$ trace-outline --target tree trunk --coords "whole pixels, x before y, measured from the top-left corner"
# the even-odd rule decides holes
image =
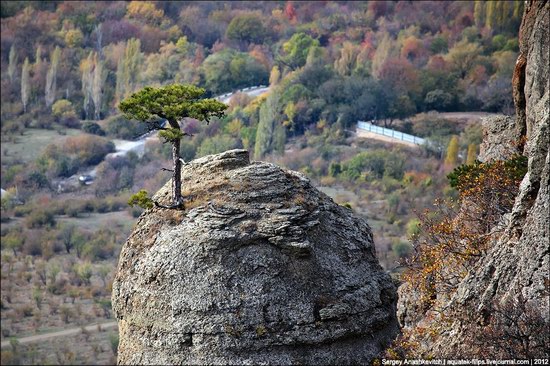
[[[173,168],[172,183],[172,193],[173,205],[179,206],[183,203],[183,199],[181,191],[181,162],[179,153],[180,149],[180,139],[172,141],[172,150],[173,164],[174,170]]]

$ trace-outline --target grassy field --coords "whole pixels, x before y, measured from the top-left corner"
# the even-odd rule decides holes
[[[115,211],[117,212],[99,213],[90,213],[82,214],[78,217],[69,217],[65,215],[57,216],[54,219],[60,224],[64,223],[69,224],[73,224],[82,229],[89,231],[95,231],[105,227],[118,228],[120,233],[130,233],[137,219],[133,217],[126,211]],[[25,225],[24,218],[12,217],[9,221],[1,223],[1,227],[4,229]]]
[[[16,161],[26,163],[34,161],[44,150],[48,144],[53,143],[59,146],[70,136],[82,134],[82,131],[75,129],[64,129],[61,135],[57,130],[38,129],[28,128],[24,130],[24,135],[18,135],[13,139],[16,141],[2,141],[1,147],[2,165],[9,165]]]
[[[55,217],[58,223],[71,223],[78,227],[91,231],[95,231],[101,228],[109,227],[111,228],[115,227],[120,229],[120,232],[129,233],[133,227],[137,219],[133,217],[126,211],[115,211],[117,212],[83,214],[76,218],[63,215]]]

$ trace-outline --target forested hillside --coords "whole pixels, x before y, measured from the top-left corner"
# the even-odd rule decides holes
[[[412,248],[406,238],[418,233],[420,223],[414,211],[430,207],[434,197],[457,198],[460,193],[448,185],[446,175],[459,164],[475,162],[481,141],[480,114],[513,112],[511,79],[518,50],[518,32],[524,1],[173,1],[35,1],[19,2],[1,2],[1,187],[8,192],[2,194],[2,340],[31,333],[111,319],[110,293],[115,260],[141,209],[127,206],[129,195],[143,188],[155,193],[171,176],[160,168],[170,166],[170,147],[155,138],[148,139],[139,153],[112,154],[122,145],[148,132],[145,124],[124,118],[117,106],[121,101],[142,87],[182,83],[204,87],[210,97],[252,86],[267,85],[270,91],[255,98],[239,92],[230,101],[226,116],[204,124],[192,119],[185,120],[180,152],[185,161],[234,148],[248,149],[252,159],[267,160],[304,173],[337,202],[368,218],[374,234],[379,259],[387,271],[399,267],[397,261],[410,255]],[[430,139],[433,144],[419,147],[360,139],[354,132],[358,119]],[[101,357],[93,362],[107,363],[116,350],[115,334],[88,345],[82,358],[57,345],[57,359],[36,358],[37,362],[89,362],[99,346]],[[16,363],[29,356],[15,346],[1,357]],[[93,183],[77,180],[90,174]]]
[[[292,74],[280,104],[282,110],[296,106],[298,131],[322,117],[332,123],[339,119],[348,124],[361,119],[405,117],[421,111],[485,110],[490,111],[510,110],[511,105],[509,80],[518,47],[516,38],[523,1],[461,2],[254,2],[80,2],[31,2],[6,2],[2,4],[2,127],[5,132],[33,123],[49,127],[54,121],[47,117],[56,103],[67,99],[76,119],[99,120],[116,114],[116,103],[140,86],[181,82],[197,84],[216,94],[243,87],[267,83],[274,66],[283,77]],[[70,111],[59,117],[61,123],[70,123]]]

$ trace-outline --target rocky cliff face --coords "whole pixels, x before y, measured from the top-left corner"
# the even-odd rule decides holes
[[[516,105],[516,118],[502,117],[486,119],[485,124],[485,140],[480,153],[483,160],[505,159],[522,145],[518,143],[523,135],[526,139],[524,153],[528,158],[528,172],[522,182],[512,212],[503,218],[505,229],[503,235],[493,243],[492,247],[463,280],[445,308],[447,317],[453,321],[446,333],[436,335],[432,340],[423,343],[425,348],[422,352],[438,357],[469,356],[474,351],[465,339],[472,336],[472,328],[482,333],[491,316],[491,305],[519,299],[529,302],[547,322],[550,318],[548,293],[550,260],[550,196],[549,149],[550,143],[549,80],[549,19],[550,9],[548,1],[528,1],[526,5],[520,32],[520,53],[513,78],[514,98]],[[399,289],[400,298],[398,308],[399,319],[405,329],[420,323],[426,325],[433,321],[442,321],[439,317],[427,317],[416,309],[415,295],[410,293],[406,285]],[[548,358],[548,350],[538,350]]]
[[[119,323],[120,338],[118,364],[366,364],[387,346],[398,330],[395,314],[396,292],[393,283],[377,262],[370,228],[366,223],[313,187],[303,175],[263,162],[249,162],[247,151],[234,150],[193,161],[185,166],[182,174],[187,207],[186,212],[153,208],[140,217],[133,232],[123,247],[113,288],[113,308]],[[170,187],[169,183],[154,196],[158,201],[168,200]]]

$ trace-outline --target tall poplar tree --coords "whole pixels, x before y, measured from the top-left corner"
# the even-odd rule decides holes
[[[116,78],[115,94],[115,98],[117,102],[123,99],[125,94],[125,87],[127,83],[125,78],[127,77],[127,73],[125,69],[124,56],[121,56],[117,63]]]
[[[270,93],[260,108],[259,115],[259,121],[256,134],[254,154],[257,160],[274,149],[276,140],[276,123],[277,110],[279,103],[279,92],[275,89],[270,92]],[[277,136],[280,140],[280,131],[279,131],[279,136]]]
[[[353,45],[352,43],[348,42],[344,42],[342,49],[340,51],[340,56],[334,63],[334,69],[342,76],[347,76],[351,75],[352,71],[354,70],[358,51]]]
[[[384,32],[380,42],[377,47],[372,60],[372,73],[375,78],[379,78],[380,71],[386,62],[386,60],[392,56],[393,50],[393,41],[388,32]]]
[[[453,167],[457,164],[458,159],[459,141],[457,136],[452,136],[448,145],[447,150],[446,157],[444,163],[446,166]]]
[[[139,39],[132,39],[128,40],[126,45],[124,54],[118,61],[116,75],[116,85],[115,94],[117,100],[121,100],[129,95],[134,89],[139,80],[139,74],[141,65],[143,60],[143,56],[140,49],[141,47],[141,43]]]
[[[468,146],[466,163],[468,165],[474,164],[477,157],[477,149],[476,144],[471,144]]]
[[[96,121],[100,119],[101,109],[102,104],[103,90],[107,75],[107,72],[104,66],[104,62],[103,62],[98,54],[94,54],[93,64],[94,62],[93,76],[91,88],[92,95],[91,95],[94,105],[95,117]]]
[[[13,82],[15,76],[15,72],[17,64],[17,57],[14,44],[12,44],[9,54],[8,75],[10,79],[11,82]]]
[[[129,95],[134,89],[139,80],[139,74],[141,65],[143,61],[143,56],[140,49],[141,47],[141,43],[139,39],[133,39],[128,40],[125,52],[125,56],[124,61],[125,65],[124,69],[126,73],[125,79],[126,83],[125,90],[125,97]]]
[[[486,5],[485,1],[480,0],[476,0],[475,2],[474,9],[474,18],[476,26],[481,27],[483,26],[485,15],[485,9]]]
[[[22,69],[21,82],[21,98],[23,106],[24,112],[26,113],[27,112],[27,108],[30,96],[30,65],[29,60],[30,59],[26,58],[23,65]]]
[[[82,91],[84,98],[83,104],[83,108],[85,115],[85,119],[90,119],[90,112],[92,107],[93,99],[93,81],[94,63],[94,59],[93,52],[90,52],[87,58],[82,61],[80,66],[82,87]]]
[[[35,60],[34,67],[37,68],[39,67],[42,61],[42,49],[41,45],[38,45],[35,54]]]
[[[486,4],[486,16],[485,25],[490,29],[494,28],[496,19],[496,1],[488,1]]]
[[[52,107],[54,100],[55,102],[57,72],[61,50],[57,45],[52,54],[50,62],[50,67],[48,71],[46,76],[45,99],[47,107]]]

